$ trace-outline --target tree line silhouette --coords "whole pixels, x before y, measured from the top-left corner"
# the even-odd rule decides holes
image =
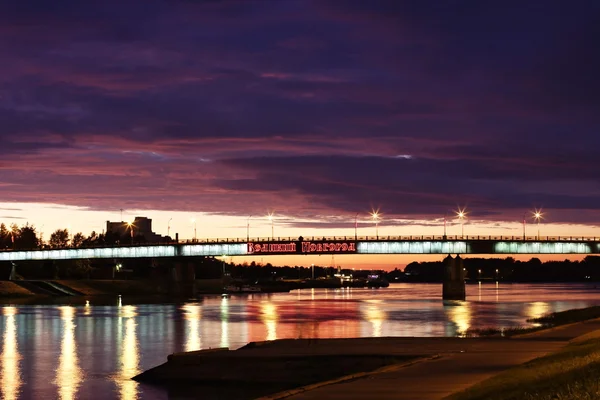
[[[467,281],[487,281],[532,282],[569,282],[600,281],[600,256],[589,255],[580,261],[573,261],[566,259],[562,261],[549,261],[543,262],[538,258],[534,257],[527,261],[516,260],[512,257],[502,258],[465,258],[463,260]],[[442,261],[433,262],[413,262],[405,266],[403,280],[410,282],[442,282],[444,274],[444,265]]]
[[[28,224],[21,226],[12,223],[8,228],[3,222],[0,226],[0,249],[16,249],[14,250],[35,249],[78,248],[89,247],[108,246],[120,244],[141,243],[146,243],[145,237],[141,235],[137,235],[132,238],[128,233],[123,235],[113,232],[108,232],[99,234],[93,231],[87,236],[80,232],[71,235],[68,229],[56,229],[50,236],[48,241],[44,241],[41,233],[38,232],[35,226]]]

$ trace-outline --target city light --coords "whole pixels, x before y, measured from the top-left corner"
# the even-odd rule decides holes
[[[535,209],[535,210],[533,213],[533,218],[537,223],[538,232],[537,237],[538,241],[540,238],[540,220],[543,219],[543,214],[541,210],[542,209]]]
[[[379,210],[373,210],[370,215],[371,215],[372,219],[375,223],[376,231],[376,236],[378,239],[378,224],[380,220],[380,217]]]
[[[131,222],[127,222],[126,224],[130,231],[131,240],[131,244],[133,244],[134,234],[134,228],[135,226],[133,221]]]
[[[467,213],[465,208],[461,209],[459,208],[456,212],[456,214],[461,224],[461,237],[464,237],[464,220],[466,219]]]

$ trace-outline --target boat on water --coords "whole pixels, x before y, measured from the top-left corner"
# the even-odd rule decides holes
[[[247,285],[228,285],[224,287],[224,291],[227,293],[253,293],[262,292],[261,288],[257,286]]]
[[[388,287],[389,283],[386,279],[379,275],[375,274],[370,274],[372,275],[369,275],[367,280],[366,285],[369,288],[377,288]]]

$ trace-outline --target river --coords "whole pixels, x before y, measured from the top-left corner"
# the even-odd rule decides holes
[[[211,295],[181,304],[157,304],[132,298],[68,298],[56,304],[26,305],[1,304],[0,325],[0,397],[5,400],[22,399],[169,399],[168,393],[162,389],[133,382],[130,378],[143,371],[164,362],[169,353],[219,347],[237,348],[249,342],[287,338],[328,338],[402,336],[455,336],[469,328],[528,326],[526,320],[551,312],[600,304],[600,286],[579,284],[506,284],[487,283],[467,285],[467,302],[442,302],[440,284],[394,284],[384,289],[306,289],[288,293],[243,295],[226,298]]]

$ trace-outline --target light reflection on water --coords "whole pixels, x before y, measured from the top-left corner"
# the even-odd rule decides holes
[[[17,313],[17,307],[4,307],[3,311],[5,327],[3,337],[3,351],[1,357],[2,364],[1,367],[1,385],[2,399],[9,400],[14,400],[18,398],[20,386],[21,386],[20,356],[18,348],[16,327],[15,322],[15,316]]]
[[[83,374],[80,368],[76,348],[74,316],[75,318],[76,308],[71,306],[59,306],[61,319],[63,323],[63,331],[57,370],[56,371],[55,384],[58,389],[59,400],[71,400],[75,399],[81,382],[83,379]]]
[[[0,327],[2,334],[0,361],[0,389],[2,399],[37,398],[81,399],[101,397],[107,399],[168,399],[168,394],[161,389],[138,384],[129,379],[142,371],[165,362],[169,353],[220,347],[238,348],[249,342],[288,338],[301,338],[405,336],[456,336],[471,328],[526,326],[526,320],[551,312],[600,304],[600,290],[591,285],[518,285],[491,283],[467,285],[467,301],[441,301],[441,284],[394,284],[386,289],[310,289],[278,294],[249,294],[227,298],[205,297],[183,304],[134,304],[126,297],[114,299],[107,305],[94,298],[73,300],[71,305],[21,305],[1,306]]]
[[[120,352],[121,367],[118,375],[115,380],[119,389],[120,399],[138,399],[137,383],[129,378],[137,375],[142,372],[139,368],[139,353],[136,329],[137,325],[135,319],[137,315],[136,310],[136,306],[127,305],[120,308],[119,323],[119,328],[122,333],[123,321],[124,320],[125,333],[123,337]]]

